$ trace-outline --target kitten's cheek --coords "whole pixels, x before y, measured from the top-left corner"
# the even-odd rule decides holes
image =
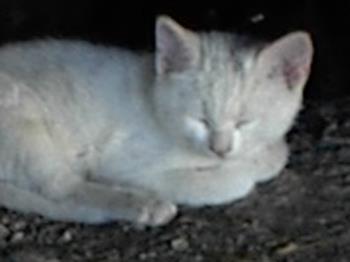
[[[186,135],[188,139],[192,140],[192,142],[198,146],[201,145],[207,145],[208,137],[208,132],[204,125],[197,121],[191,119],[187,119],[185,123]]]
[[[198,127],[200,128],[192,129],[191,132],[191,137],[194,141],[196,145],[207,145],[208,137],[208,133],[204,128]]]

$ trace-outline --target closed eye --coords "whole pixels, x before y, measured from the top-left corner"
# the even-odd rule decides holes
[[[239,128],[237,129],[245,127],[251,124],[252,122],[252,121],[245,119],[243,119],[236,122],[236,128]]]
[[[198,120],[202,123],[203,123],[204,126],[209,127],[210,125],[209,121],[205,118],[202,118]]]

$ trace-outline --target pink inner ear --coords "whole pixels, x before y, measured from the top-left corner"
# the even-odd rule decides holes
[[[277,74],[285,79],[286,85],[291,89],[301,87],[305,84],[309,74],[313,53],[313,49],[311,41],[308,35],[302,32],[296,32],[283,37],[266,48],[261,54],[261,62],[263,66],[263,70],[267,70],[273,75]]]
[[[283,69],[283,73],[285,77],[288,87],[291,88],[295,87],[301,84],[306,78],[309,73],[310,69],[310,64],[305,61],[291,61],[285,60],[284,62]]]
[[[160,66],[160,71],[163,73],[168,73],[172,71],[179,72],[183,71],[191,64],[191,60],[192,58],[190,52],[184,48],[181,49],[181,45],[177,47],[167,49],[169,50],[160,51],[159,57],[160,61],[159,60]]]
[[[156,68],[158,74],[164,74],[172,72],[182,72],[190,68],[195,65],[198,60],[198,39],[196,35],[190,31],[186,29],[169,18],[163,18],[165,17],[157,19],[156,34]]]
[[[156,60],[157,66],[157,73],[162,74],[172,72],[180,72],[185,70],[192,65],[194,59],[193,40],[190,34],[187,30],[183,28],[174,21],[167,19],[162,19],[158,21],[157,28],[156,38],[157,52]]]

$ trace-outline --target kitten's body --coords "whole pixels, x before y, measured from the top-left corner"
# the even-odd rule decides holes
[[[172,203],[181,203],[193,205],[217,204],[235,200],[247,194],[256,182],[265,180],[279,173],[285,164],[288,156],[284,138],[301,104],[302,90],[307,74],[303,75],[295,90],[288,90],[283,81],[277,77],[266,77],[266,81],[280,81],[272,89],[267,91],[251,82],[258,79],[249,75],[258,69],[254,76],[259,76],[258,48],[240,47],[238,40],[223,34],[206,34],[198,36],[186,31],[168,19],[164,18],[158,24],[158,39],[156,56],[149,54],[137,54],[115,48],[97,47],[83,42],[63,41],[37,41],[3,47],[0,51],[0,93],[6,95],[16,94],[14,102],[0,105],[0,203],[11,208],[40,213],[51,218],[87,222],[102,222],[115,219],[124,219],[149,224],[161,224],[167,221],[175,214],[176,208]],[[236,126],[248,120],[244,136],[238,133]],[[200,46],[200,53],[195,50],[195,45]],[[205,124],[200,121],[205,116]]]

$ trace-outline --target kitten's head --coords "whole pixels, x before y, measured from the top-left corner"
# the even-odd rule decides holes
[[[162,16],[157,19],[156,28],[156,53],[155,59],[156,73],[154,95],[155,109],[160,121],[174,136],[180,143],[205,154],[222,157],[251,151],[258,146],[273,142],[282,138],[289,129],[301,105],[302,91],[308,77],[313,51],[312,45],[308,34],[301,32],[292,33],[268,45],[251,45],[234,35],[215,32],[207,33],[194,33],[182,27],[174,21],[167,17]]]

